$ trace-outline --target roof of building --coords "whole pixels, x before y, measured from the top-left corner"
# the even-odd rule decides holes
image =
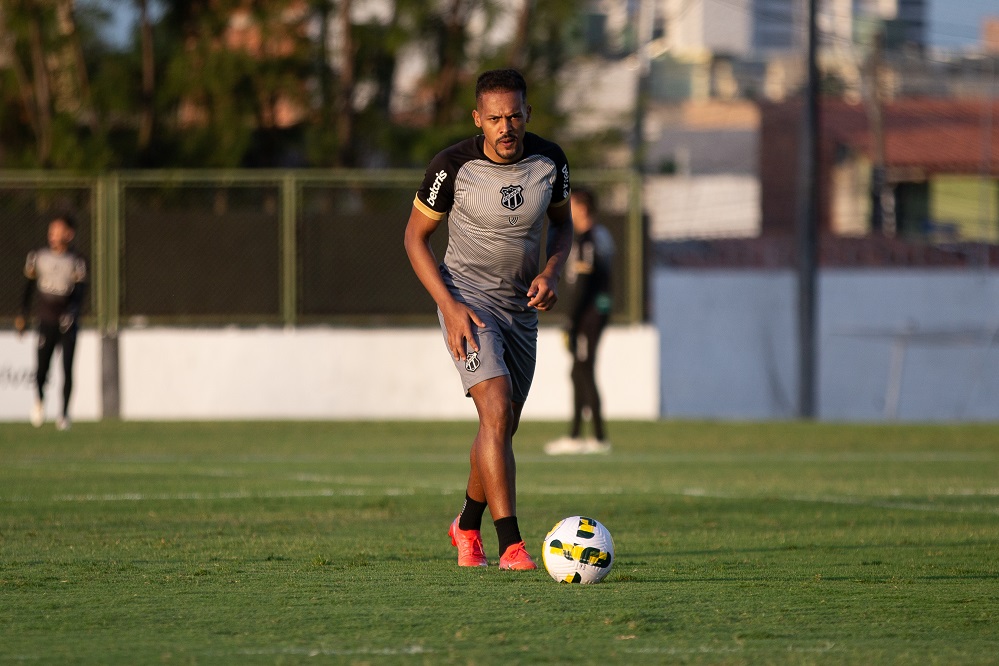
[[[914,169],[929,173],[959,173],[963,174],[986,173],[999,174],[999,100],[906,98],[887,102],[883,108],[886,166],[893,169]],[[864,153],[873,160],[874,141],[868,114],[865,106],[834,102],[824,102],[821,110],[823,131],[827,133],[827,139]]]

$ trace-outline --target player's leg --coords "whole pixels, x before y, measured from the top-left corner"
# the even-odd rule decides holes
[[[481,510],[487,502],[495,519],[498,510],[506,510],[492,503],[490,483],[479,470],[489,462],[481,458],[479,441],[491,442],[494,437],[493,432],[498,426],[505,434],[500,435],[501,440],[512,436],[513,417],[505,413],[512,410],[512,381],[507,364],[507,346],[504,331],[508,324],[487,309],[481,308],[475,310],[485,325],[475,330],[478,351],[468,351],[466,360],[453,360],[460,377],[467,396],[472,397],[480,416],[480,426],[469,455],[470,471],[466,489],[466,500],[463,512],[462,529],[477,528],[476,520],[481,518]],[[442,315],[438,312],[443,336],[447,342],[447,331]]]
[[[587,351],[587,343],[585,334],[579,333],[577,337],[577,344],[570,375],[573,389],[573,415],[570,430],[570,438],[575,440],[581,437],[584,413],[589,401],[587,377]],[[583,359],[579,358],[583,353]]]
[[[484,552],[481,535],[481,526],[482,518],[487,507],[485,492],[479,479],[476,467],[476,450],[473,445],[470,454],[470,471],[467,483],[465,499],[457,518],[453,521],[449,529],[452,544],[458,548],[458,565],[465,567],[476,567],[489,566]]]
[[[486,491],[479,474],[479,461],[478,454],[479,448],[476,444],[479,440],[478,435],[470,451],[470,472],[466,490],[466,502],[463,516],[470,509],[478,512],[480,523],[483,510],[487,505]],[[518,428],[523,407],[523,403],[513,403],[513,423],[510,438],[510,454],[512,458],[512,438]],[[461,528],[466,529],[464,524]],[[478,529],[478,525],[473,526]]]
[[[73,371],[75,351],[77,336],[77,329],[75,326],[61,334],[60,343],[62,354],[63,374],[64,378],[63,389],[63,399],[61,416],[57,421],[57,428],[66,429],[70,426],[69,413],[69,407],[73,386]]]
[[[515,515],[516,511],[515,492],[515,463],[512,446],[512,438],[515,415],[511,398],[511,385],[509,376],[499,376],[472,386],[470,392],[479,417],[479,426],[472,448],[470,459],[469,495],[480,488],[484,496],[494,520]]]
[[[596,380],[596,368],[597,350],[608,320],[607,315],[599,313],[596,309],[592,309],[584,315],[581,324],[581,335],[586,337],[586,356],[577,355],[577,362],[574,366],[574,383],[580,387],[581,401],[589,412],[595,441],[587,441],[587,452],[608,452],[609,448],[606,442],[605,426],[602,414],[602,403]]]
[[[602,402],[595,375],[596,362],[598,357],[597,350],[610,317],[606,314],[599,314],[597,317],[597,324],[593,333],[593,346],[591,354],[592,356],[593,370],[592,374],[593,380],[593,394],[594,398],[592,408],[592,415],[596,439],[600,442],[606,442],[607,438],[602,410]]]
[[[36,379],[37,395],[40,400],[44,400],[44,392],[48,377],[52,357],[59,340],[59,333],[57,325],[39,325],[37,356]]]
[[[521,537],[516,515],[516,472],[513,449],[513,437],[519,426],[522,411],[532,384],[536,366],[537,344],[537,313],[532,311],[518,314],[507,314],[502,320],[504,362],[509,371],[509,414],[512,418],[509,425],[509,433],[503,453],[507,458],[507,479],[510,490],[510,502],[509,515],[497,518],[504,514],[490,506],[500,545],[500,568],[518,570],[536,569],[536,565],[527,552]]]
[[[482,544],[481,523],[485,509],[489,503],[495,519],[497,513],[496,506],[509,507],[510,491],[504,479],[506,461],[501,459],[499,466],[495,462],[495,451],[503,448],[509,429],[501,425],[499,438],[494,437],[496,419],[485,406],[493,404],[493,384],[510,386],[506,375],[490,379],[470,387],[470,391],[480,415],[480,425],[469,455],[470,470],[467,483],[465,501],[458,516],[452,523],[448,531],[452,544],[458,548],[458,565],[464,567],[474,567],[489,566]],[[512,464],[512,448],[510,458]]]
[[[473,442],[469,456],[470,471],[467,482],[465,500],[458,515],[449,528],[452,545],[457,546],[459,566],[487,566],[488,562],[483,550],[480,530],[483,515],[487,505],[486,489],[478,471],[477,448]],[[475,332],[479,348],[478,352],[468,354],[466,361],[455,360],[455,366],[461,378],[466,395],[471,395],[471,388],[477,384],[495,377],[506,376],[508,372],[503,362],[502,338],[496,322],[486,311],[478,313],[487,326]],[[439,319],[444,340],[447,341],[447,332],[443,317],[439,312]]]
[[[36,397],[31,416],[32,423],[37,427],[44,422],[44,397],[51,361],[58,339],[58,327],[55,325],[41,324],[38,330],[36,376]]]
[[[518,570],[535,569],[536,565],[526,551],[516,515],[516,467],[512,439],[519,420],[522,403],[514,404],[511,398],[511,383],[508,376],[492,378],[471,388],[471,394],[479,415],[479,428],[473,447],[473,476],[484,490],[497,533],[500,556],[500,568]]]
[[[599,397],[596,390],[595,375],[595,350],[599,335],[599,324],[597,312],[590,307],[583,314],[579,322],[571,375],[574,391],[574,430],[578,436],[582,426],[575,426],[576,419],[581,423],[586,413],[596,422],[596,415],[599,411]]]
[[[31,415],[31,423],[37,427],[44,423],[44,396],[52,357],[58,341],[59,332],[57,325],[43,324],[39,324],[37,345],[36,382],[36,398]]]

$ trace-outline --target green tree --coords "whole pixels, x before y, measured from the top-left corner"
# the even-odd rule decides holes
[[[555,105],[555,80],[564,61],[562,43],[566,39],[578,8],[572,0],[552,0],[542,3],[526,2],[514,18],[515,28],[506,43],[480,39],[471,29],[489,32],[498,26],[505,4],[494,0],[442,0],[438,2],[396,0],[391,19],[384,24],[353,25],[357,53],[355,79],[375,91],[369,104],[357,111],[355,141],[361,144],[358,153],[377,163],[410,166],[423,165],[438,149],[468,135],[471,129],[470,111],[474,103],[474,84],[478,73],[487,68],[510,66],[523,70],[529,79],[531,102],[541,111],[531,128],[544,133],[564,125]],[[417,94],[396,100],[396,109],[389,106],[400,59],[415,54],[426,63],[426,71],[416,84]]]
[[[294,114],[309,107],[306,84],[309,78],[312,47],[307,31],[308,11],[296,11],[300,4],[293,0],[243,1],[237,0],[168,1],[164,30],[171,46],[158,94],[159,109],[170,119],[166,127],[179,148],[173,159],[183,166],[231,167],[276,161],[280,157],[285,114]]]
[[[0,117],[3,127],[0,139],[4,146],[4,160],[12,166],[44,168],[102,168],[110,159],[104,123],[94,103],[84,45],[90,34],[79,22],[72,0],[0,0],[0,61],[3,65],[0,77],[4,84],[0,96]]]
[[[523,70],[530,84],[530,99],[536,110],[531,130],[560,140],[572,152],[559,132],[566,124],[557,111],[557,79],[567,57],[567,43],[578,31],[578,6],[573,0],[528,1],[517,7],[508,40],[497,42],[494,29],[511,18],[501,0],[396,0],[387,2],[376,15],[360,0],[159,0],[164,13],[154,22],[150,15],[151,0],[131,0],[136,18],[134,38],[121,50],[100,41],[101,22],[108,19],[91,4],[64,0],[0,0],[0,166],[57,168],[219,167],[303,165],[336,167],[421,166],[440,148],[470,134],[475,77],[485,68],[511,66]],[[416,80],[400,81],[399,74],[412,57],[423,65]]]

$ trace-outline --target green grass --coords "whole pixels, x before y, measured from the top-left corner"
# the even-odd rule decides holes
[[[530,664],[999,664],[999,425],[895,426],[788,423],[611,423],[615,450],[610,456],[552,459],[541,454],[543,442],[562,434],[564,424],[527,422],[517,438],[520,523],[535,556],[548,529],[564,515],[589,514],[607,525],[616,539],[617,559],[605,583],[594,586],[557,585],[544,571],[459,570],[445,530],[462,502],[472,423],[81,423],[69,432],[0,424],[0,663],[187,664],[245,663]],[[495,533],[485,529],[486,553],[496,561]]]

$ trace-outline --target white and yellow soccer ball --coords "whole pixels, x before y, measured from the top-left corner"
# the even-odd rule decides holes
[[[614,558],[614,546],[611,534],[601,523],[594,519],[582,516],[572,516],[559,521],[548,533],[544,540],[542,555],[545,568],[554,580],[560,582],[582,584],[591,584],[601,582],[611,570]]]

